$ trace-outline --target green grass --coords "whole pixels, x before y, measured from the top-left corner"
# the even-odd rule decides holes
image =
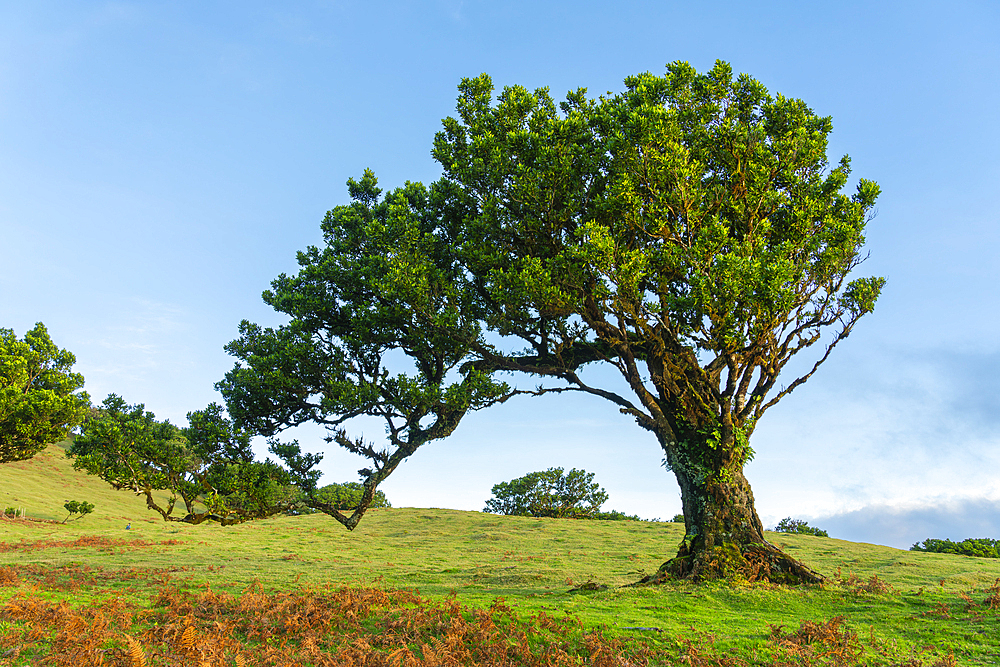
[[[147,604],[154,585],[138,586],[129,571],[168,573],[176,584],[237,592],[256,582],[273,591],[330,584],[412,589],[435,601],[455,592],[463,604],[484,609],[500,596],[522,616],[542,611],[554,616],[573,615],[587,627],[603,627],[612,636],[642,637],[653,646],[674,645],[678,636],[715,641],[715,651],[734,652],[748,660],[765,648],[772,624],[794,630],[802,620],[824,621],[840,615],[861,638],[874,662],[901,662],[912,653],[939,657],[952,651],[962,664],[995,664],[1000,658],[1000,611],[983,606],[987,588],[1000,577],[1000,561],[943,554],[932,554],[802,535],[769,533],[769,539],[826,576],[842,578],[821,587],[794,588],[726,583],[695,585],[681,581],[651,588],[622,587],[653,571],[675,551],[684,527],[671,523],[615,522],[501,517],[474,512],[410,508],[372,510],[352,534],[324,515],[283,517],[228,527],[163,522],[130,492],[115,492],[98,480],[74,471],[56,445],[31,461],[0,466],[0,505],[24,507],[30,517],[62,521],[66,499],[94,502],[94,513],[65,524],[11,521],[0,522],[0,542],[20,546],[63,543],[45,548],[21,548],[0,552],[0,566],[51,574],[37,593],[78,603],[115,590]],[[147,545],[68,546],[82,536],[147,541]],[[89,568],[91,580],[100,572],[100,586],[58,586],[58,576],[79,576]],[[892,586],[890,593],[872,594],[849,582],[851,575],[864,582],[875,576]],[[589,581],[607,585],[607,590],[572,594],[569,589]],[[0,602],[28,586],[0,588]]]

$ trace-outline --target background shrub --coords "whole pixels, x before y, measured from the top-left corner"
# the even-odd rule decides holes
[[[598,520],[620,520],[645,521],[637,515],[627,515],[624,513],[616,510],[612,510],[607,512],[596,512],[593,516],[589,517]]]
[[[955,554],[986,558],[1000,558],[1000,541],[988,538],[969,538],[957,543],[947,539],[934,539],[930,538],[921,543],[916,543],[909,550],[914,551]]]
[[[495,485],[492,489],[493,497],[488,500],[484,512],[508,515],[543,517],[597,518],[601,505],[608,500],[607,492],[592,480],[595,474],[573,468],[566,474],[562,468],[551,468],[545,471],[529,473],[522,477]]]
[[[822,537],[829,537],[828,532],[815,527],[811,527],[804,521],[787,517],[778,523],[774,530],[778,532],[792,533],[810,535]]]
[[[363,485],[358,482],[346,482],[344,483],[335,483],[324,486],[317,491],[317,498],[322,501],[334,505],[337,509],[353,511],[360,504],[364,489]],[[391,504],[382,491],[376,489],[370,508],[389,508]]]

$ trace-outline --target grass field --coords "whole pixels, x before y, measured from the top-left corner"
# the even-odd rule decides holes
[[[604,664],[762,664],[951,664],[996,664],[1000,659],[1000,561],[914,552],[811,536],[770,534],[768,538],[831,579],[829,585],[795,588],[733,582],[696,585],[680,581],[656,587],[627,587],[675,552],[683,527],[673,523],[607,522],[507,517],[448,510],[407,508],[372,510],[352,534],[325,515],[284,517],[227,527],[163,522],[130,493],[113,491],[97,479],[73,471],[61,448],[55,445],[31,461],[0,466],[0,506],[24,507],[29,517],[61,522],[65,500],[86,500],[97,505],[93,514],[64,524],[36,521],[0,521],[0,642],[0,664],[26,664],[63,655],[92,655],[110,664],[250,664],[355,664],[327,661],[333,648],[271,660],[253,647],[270,646],[279,634],[298,652],[331,641],[332,618],[344,618],[343,605],[330,612],[336,599],[367,600],[367,617],[337,635],[343,646],[368,647],[391,664],[479,664],[534,664],[494,652],[520,646],[532,655],[565,654],[570,662],[540,662],[536,664],[602,664],[595,655],[619,656]],[[257,600],[255,608],[328,609],[304,625],[314,639],[280,633],[262,638],[245,628],[271,627],[261,620],[240,630],[232,619],[250,613],[247,600]],[[479,658],[431,659],[449,636],[474,645],[488,635],[498,642]],[[196,653],[181,631],[196,624],[205,640],[221,626],[229,629]],[[87,649],[64,646],[71,621],[94,636]],[[102,625],[104,635],[92,629],[114,604],[133,610],[131,618]],[[409,628],[395,644],[371,644],[394,626]],[[202,619],[194,608],[217,610]],[[591,582],[597,590],[570,591]]]

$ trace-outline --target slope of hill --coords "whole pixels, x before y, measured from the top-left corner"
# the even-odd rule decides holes
[[[379,576],[390,585],[416,585],[431,593],[459,589],[527,593],[561,589],[590,580],[612,585],[630,584],[674,554],[683,534],[683,525],[671,523],[584,521],[495,516],[476,512],[411,508],[372,510],[353,533],[322,514],[276,518],[229,527],[164,522],[145,506],[144,500],[127,491],[115,491],[99,479],[73,469],[62,444],[53,445],[30,461],[0,465],[0,506],[24,508],[29,517],[47,522],[4,522],[0,527],[5,540],[74,539],[84,535],[123,536],[126,524],[132,524],[128,537],[160,540],[181,539],[186,545],[172,548],[168,560],[186,566],[224,564],[235,581],[268,580],[278,583],[293,577],[306,581],[355,580]],[[938,585],[968,586],[987,584],[1000,576],[1000,560],[902,551],[893,548],[803,535],[769,533],[769,539],[827,576],[877,576],[898,588],[909,590]],[[61,505],[69,499],[94,503],[94,513],[56,526],[68,515]],[[158,559],[150,554],[135,554],[153,567]],[[97,557],[95,565],[109,565],[118,560]],[[45,560],[52,563],[55,553],[46,549]]]
[[[769,533],[768,538],[830,578],[830,585],[792,589],[767,585],[675,582],[652,588],[627,587],[674,554],[683,532],[681,524],[509,517],[440,509],[404,508],[372,510],[357,529],[349,533],[326,515],[285,516],[228,527],[164,522],[131,493],[113,491],[101,480],[73,470],[61,446],[52,446],[33,460],[0,466],[0,503],[25,508],[28,516],[49,521],[0,521],[0,602],[35,585],[53,599],[72,599],[85,581],[94,581],[96,596],[114,590],[148,605],[156,586],[171,581],[185,588],[203,587],[235,593],[256,585],[272,591],[351,586],[412,589],[439,601],[456,592],[462,603],[485,609],[500,595],[520,614],[572,614],[587,627],[602,627],[630,637],[643,628],[656,628],[664,639],[694,632],[719,638],[719,647],[751,655],[766,639],[769,625],[795,628],[803,618],[818,621],[842,617],[877,645],[898,645],[900,651],[932,646],[984,659],[1000,650],[1000,560],[914,552],[814,536]],[[96,505],[95,513],[62,525],[64,501],[86,500]],[[589,582],[606,586],[576,593],[569,590]]]
[[[81,520],[91,527],[126,524],[131,521],[154,520],[154,515],[146,508],[144,500],[127,491],[117,491],[98,478],[73,469],[71,459],[65,455],[69,440],[51,445],[30,460],[0,464],[0,508],[12,507],[23,510],[29,518],[50,521],[62,521],[68,516],[62,505],[69,500],[87,501],[95,505],[95,511]]]

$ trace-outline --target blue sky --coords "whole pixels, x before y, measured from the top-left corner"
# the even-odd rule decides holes
[[[459,79],[489,72],[497,85],[547,86],[557,98],[581,86],[595,94],[620,90],[623,77],[685,59],[702,71],[719,58],[834,120],[830,159],[850,154],[855,175],[875,180],[884,190],[868,235],[871,256],[863,271],[889,279],[877,308],[814,378],[765,416],[752,440],[758,456],[747,468],[759,512],[767,525],[789,515],[808,519],[839,537],[906,547],[927,537],[1000,537],[1000,297],[996,286],[1000,252],[1000,6],[993,2],[617,2],[36,2],[4,2],[0,9],[0,324],[22,333],[42,320],[58,344],[73,351],[96,401],[113,391],[181,424],[186,413],[219,398],[212,387],[234,363],[223,350],[242,318],[273,326],[282,321],[261,302],[260,293],[278,273],[295,271],[294,252],[320,241],[319,224],[326,210],[347,201],[345,180],[372,167],[384,188],[438,177],[429,149],[442,118],[452,113]],[[667,518],[680,510],[679,493],[652,438],[597,399],[563,396],[514,402],[468,418],[452,438],[420,450],[383,487],[395,505],[481,509],[494,483],[552,466],[586,468],[610,492],[607,508]],[[330,481],[354,480],[358,462],[333,451],[324,463]],[[316,431],[301,434],[304,445],[321,445]]]

